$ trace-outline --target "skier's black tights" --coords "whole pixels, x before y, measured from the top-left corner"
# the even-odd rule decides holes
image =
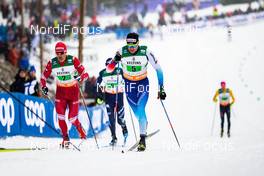
[[[221,128],[223,131],[224,127],[224,116],[226,113],[228,125],[228,132],[230,132],[231,123],[230,120],[231,115],[230,114],[230,105],[224,106],[220,105],[220,110],[221,124]]]
[[[105,96],[106,107],[109,119],[110,125],[110,129],[112,137],[116,137],[116,119],[115,115],[116,98],[116,94],[112,94],[106,93]],[[126,124],[124,118],[124,108],[123,97],[123,93],[119,93],[118,95],[117,110],[118,111],[117,116],[117,121],[118,123],[122,128],[126,126]]]

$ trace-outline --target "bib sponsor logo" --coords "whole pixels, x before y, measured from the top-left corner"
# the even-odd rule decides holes
[[[70,74],[70,72],[68,71],[64,71],[60,72],[57,72],[57,74],[58,76],[63,75]]]
[[[15,112],[13,100],[10,98],[7,99],[7,101],[3,98],[1,98],[0,103],[0,120],[1,124],[5,127],[6,126],[7,128],[7,132],[10,133],[11,131],[11,127],[14,123],[15,117]]]
[[[146,53],[146,50],[142,49],[139,51],[144,54]]]
[[[135,56],[134,58],[133,56],[132,61],[127,61],[127,65],[141,65],[141,62],[140,61],[136,61]]]
[[[52,63],[53,65],[57,65],[57,61],[55,59]]]
[[[45,108],[43,103],[34,102],[31,100],[26,100],[25,102],[26,108],[25,106],[24,109],[25,121],[28,126],[34,126],[39,127],[39,132],[42,133],[43,133],[43,128],[45,127],[45,123],[39,118],[42,118],[45,122],[46,118],[46,115]],[[26,107],[27,107],[31,110],[28,110]],[[38,116],[38,117],[35,115],[36,113]],[[30,112],[33,111],[34,113]]]

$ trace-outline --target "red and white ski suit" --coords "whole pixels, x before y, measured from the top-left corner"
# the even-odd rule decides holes
[[[53,58],[48,62],[44,71],[41,78],[41,83],[42,87],[46,86],[46,80],[51,74],[51,73],[55,74],[56,80],[56,84],[57,88],[56,89],[55,104],[56,110],[58,117],[59,125],[61,129],[63,137],[68,137],[68,131],[67,126],[65,120],[65,113],[68,106],[69,112],[68,117],[69,121],[76,127],[79,133],[81,138],[85,138],[86,137],[84,132],[78,119],[79,101],[79,88],[78,82],[75,78],[77,71],[82,81],[88,78],[88,73],[85,72],[84,66],[80,63],[79,59],[68,54],[64,62],[60,62],[57,57]]]

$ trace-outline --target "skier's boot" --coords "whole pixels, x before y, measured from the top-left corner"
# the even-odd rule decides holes
[[[229,130],[227,133],[228,138],[230,138],[231,137],[230,132]]]
[[[111,146],[115,146],[117,144],[117,140],[116,136],[112,136],[112,139],[109,144]]]
[[[123,127],[122,126],[122,131],[124,138],[124,140],[125,142],[128,136],[128,131],[126,125]]]
[[[61,144],[60,145],[62,149],[69,149],[70,141],[68,135],[64,135],[66,136],[63,136],[63,140]]]
[[[220,137],[222,138],[224,133],[224,131],[225,130],[221,129]]]
[[[138,150],[139,152],[144,151],[145,151],[146,147],[146,142],[145,141],[146,135],[140,135],[140,141],[138,146]]]

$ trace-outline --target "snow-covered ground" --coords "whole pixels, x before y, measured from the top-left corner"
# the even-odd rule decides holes
[[[7,147],[49,147],[49,150],[0,153],[0,167],[1,175],[26,175],[30,176],[41,175],[125,175],[129,176],[142,175],[196,175],[217,175],[221,176],[246,175],[263,175],[264,171],[264,115],[264,83],[263,76],[264,37],[263,33],[264,22],[258,22],[247,26],[232,27],[232,42],[228,42],[226,29],[216,28],[193,32],[180,33],[172,35],[164,35],[163,41],[158,38],[143,40],[140,44],[146,44],[154,53],[162,66],[165,77],[165,88],[167,92],[167,98],[165,104],[178,137],[181,144],[181,149],[179,149],[173,135],[160,103],[156,98],[157,92],[157,84],[156,75],[153,69],[149,67],[150,91],[150,97],[147,107],[147,113],[149,121],[148,128],[149,133],[160,128],[159,133],[147,141],[147,151],[142,153],[132,152],[121,153],[122,148],[103,148],[97,149],[93,139],[86,140],[81,147],[81,152],[71,150],[67,151],[58,150],[57,146],[61,139],[34,138],[14,137],[0,140],[0,147]],[[233,91],[237,100],[232,109],[232,116],[231,139],[225,136],[221,140],[219,136],[220,128],[220,121],[218,107],[216,112],[213,137],[211,134],[211,129],[215,105],[211,100],[221,80],[226,80],[227,84]],[[100,59],[98,69],[104,67],[104,59],[114,55],[115,50],[123,45],[125,41],[115,41],[97,46],[98,55]],[[126,119],[129,126],[129,132],[128,147],[135,142],[128,109],[126,108]],[[106,131],[98,136],[99,146],[107,145],[110,140],[110,132]],[[119,141],[122,142],[121,131],[118,126]],[[80,140],[72,140],[76,145]]]

